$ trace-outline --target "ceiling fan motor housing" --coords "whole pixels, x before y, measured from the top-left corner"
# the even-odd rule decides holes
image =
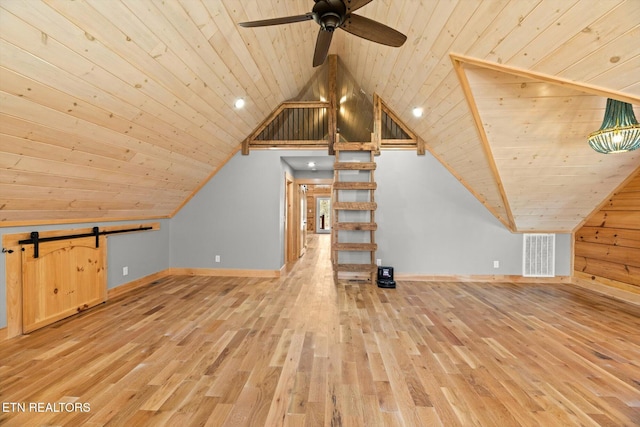
[[[315,21],[320,25],[323,30],[332,32],[343,23],[346,15],[346,7],[342,0],[317,0],[312,10]]]

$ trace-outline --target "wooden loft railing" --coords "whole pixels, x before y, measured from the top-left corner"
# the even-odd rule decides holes
[[[242,142],[242,154],[249,154],[250,147],[255,148],[279,147],[286,148],[322,148],[328,146],[329,122],[329,102],[284,102],[250,135]]]
[[[338,74],[337,59],[336,55],[329,55],[328,74],[328,100],[324,102],[320,101],[308,101],[284,102],[269,115],[242,143],[242,154],[247,155],[251,148],[327,148],[330,155],[334,154],[334,145],[340,143],[340,136],[338,132],[338,113],[340,106],[338,100],[337,75]],[[388,148],[415,149],[420,156],[426,152],[424,143],[384,102],[378,95],[373,94],[373,131],[370,141],[346,142],[346,144],[355,144],[360,147],[364,144],[372,144],[374,153],[379,155],[380,149]],[[357,152],[363,148],[355,148]],[[358,114],[357,110],[351,114]],[[348,149],[344,145],[342,150]]]
[[[416,149],[418,155],[425,155],[425,146],[424,141],[407,126],[398,117],[383,101],[377,94],[373,94],[374,118],[374,131],[372,134],[372,141],[378,148],[376,154],[379,154],[379,149],[394,148],[411,148]]]

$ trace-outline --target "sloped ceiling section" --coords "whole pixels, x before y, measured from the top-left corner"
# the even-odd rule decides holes
[[[315,89],[308,85],[322,72],[310,66],[318,28],[314,21],[263,28],[240,28],[237,22],[303,14],[312,9],[313,0],[124,0],[32,1],[6,0],[0,1],[0,225],[81,220],[164,217],[170,216],[238,150],[241,143],[279,104]],[[454,54],[553,76],[635,99],[640,96],[640,11],[637,0],[440,0],[373,0],[357,13],[395,28],[409,36],[402,48],[382,46],[337,30],[329,53],[336,54],[357,85],[362,96],[377,94],[427,145],[430,149],[500,220],[513,230],[545,229],[568,230],[612,188],[638,158],[598,161],[595,168],[576,141],[599,127],[604,100],[583,100],[584,94],[570,93],[558,85],[545,85],[545,89],[577,104],[580,118],[568,120],[573,111],[551,94],[534,102],[521,84],[536,86],[535,78],[512,82],[486,70],[465,68],[469,88],[465,90],[450,57]],[[539,209],[529,193],[534,185],[520,175],[534,175],[543,162],[535,160],[527,170],[512,159],[531,160],[532,151],[549,151],[537,137],[550,138],[567,150],[572,169],[590,169],[588,184],[574,188],[584,206],[577,212],[569,202]],[[525,124],[516,147],[497,135],[510,123]],[[494,95],[481,87],[495,80],[501,84]],[[246,99],[246,108],[237,111],[232,105],[237,97]],[[425,108],[420,120],[410,114],[416,105]],[[545,107],[525,114],[532,102]],[[555,180],[559,171],[544,175],[547,181]],[[590,182],[607,182],[593,191]],[[477,122],[483,123],[487,135],[484,139]],[[470,93],[477,107],[474,111],[468,100]],[[550,154],[546,161],[561,161]]]
[[[467,64],[463,66],[473,99],[472,108],[477,108],[479,132],[483,135],[485,148],[491,155],[497,182],[502,183],[504,197],[516,231],[553,231],[570,232],[583,222],[589,214],[631,174],[640,166],[640,150],[620,155],[604,155],[591,150],[584,137],[597,128],[594,124],[602,121],[606,98],[575,89],[549,78],[545,82],[513,74],[508,71],[500,71]]]

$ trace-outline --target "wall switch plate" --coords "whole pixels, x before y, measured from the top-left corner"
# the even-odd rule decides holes
[[[376,259],[376,262],[377,266],[381,266],[382,264],[381,259]]]
[[[122,270],[122,272],[123,276],[127,276],[129,274],[128,271],[128,266],[124,266]]]
[[[497,269],[498,267],[499,269],[499,261],[497,260],[496,259],[493,263],[493,267]]]
[[[218,263],[220,262],[220,255],[216,255],[215,258],[215,262]]]

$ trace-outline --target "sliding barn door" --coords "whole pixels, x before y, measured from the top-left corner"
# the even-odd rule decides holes
[[[96,237],[70,239],[39,243],[39,258],[34,258],[34,245],[25,245],[22,255],[23,281],[23,331],[27,333],[106,301],[106,238],[101,235],[99,248],[96,248]]]

